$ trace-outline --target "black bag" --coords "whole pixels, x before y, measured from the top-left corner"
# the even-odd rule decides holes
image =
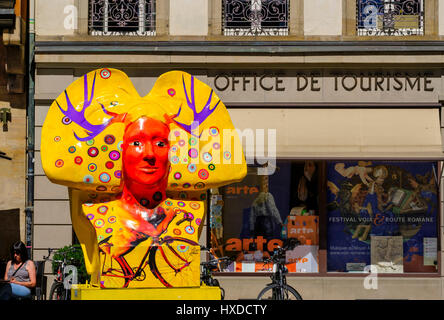
[[[23,261],[20,265],[11,276],[11,278],[15,275],[24,264]]]

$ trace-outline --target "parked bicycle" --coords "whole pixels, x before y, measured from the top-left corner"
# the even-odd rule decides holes
[[[201,267],[201,277],[200,275],[201,284],[205,283],[208,286],[212,286],[219,287],[221,291],[221,299],[224,300],[225,295],[225,291],[220,285],[219,281],[213,277],[213,271],[219,271],[222,269],[222,265],[229,262],[230,258],[226,257],[216,258],[211,249],[201,246],[201,250],[208,251],[210,258],[210,260],[200,263]]]
[[[272,283],[266,285],[265,289],[262,289],[258,296],[257,300],[302,300],[301,295],[294,288],[287,284],[286,277],[288,270],[285,264],[286,262],[286,251],[294,249],[295,246],[299,245],[299,241],[295,239],[290,239],[284,247],[280,247],[274,250],[272,256],[264,261],[264,265],[270,262],[273,266],[273,273],[271,276]]]
[[[56,278],[55,278],[50,290],[49,296],[49,300],[70,300],[71,296],[71,292],[70,288],[72,283],[71,277],[69,277],[71,272],[73,272],[73,269],[68,267],[75,261],[75,259],[66,257],[70,251],[78,250],[78,248],[71,248],[66,251],[62,252],[58,252],[63,258],[60,260],[49,259],[51,254],[56,249],[48,248],[48,256],[42,258],[46,261],[51,261],[57,264]]]

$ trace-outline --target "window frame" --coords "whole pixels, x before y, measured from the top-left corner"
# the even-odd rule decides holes
[[[122,0],[88,0],[88,34],[92,36],[137,36],[141,37],[152,36],[156,36],[156,0],[133,0],[134,4],[126,2]],[[119,14],[116,15],[115,21],[110,21],[110,16],[108,15],[110,2],[115,2],[116,10],[118,9],[118,5],[127,5],[129,10],[134,11],[130,14],[135,15],[129,20],[119,20]],[[137,26],[109,26],[110,22],[117,24],[135,23],[137,20]],[[124,18],[123,6],[120,13],[120,18]],[[99,7],[103,5],[105,9],[103,10]],[[124,28],[130,29],[127,32]],[[117,29],[115,30],[110,30],[110,28]],[[98,10],[95,6],[99,6]],[[97,16],[97,20],[93,19]]]
[[[401,37],[422,36],[426,35],[426,11],[427,7],[424,0],[379,0],[383,2],[377,8],[378,14],[375,13],[372,18],[368,20],[377,26],[369,28],[365,28],[365,19],[361,18],[365,13],[360,12],[366,8],[371,6],[375,7],[375,3],[380,1],[368,0],[356,0],[356,23],[355,28],[356,32],[356,36],[387,37],[390,36]],[[392,8],[396,8],[398,6],[397,1],[405,1],[401,4],[399,4],[399,9],[401,11],[407,1],[412,2],[416,2],[419,7],[419,12],[415,15],[411,15],[418,17],[418,28],[396,28],[395,14],[392,14],[392,19],[387,19],[390,15]],[[378,27],[378,22],[381,23],[381,20],[379,16],[381,16],[381,9],[383,13],[382,23],[387,22],[393,25],[388,27]],[[375,12],[369,8],[368,10],[366,18],[371,16],[369,15]],[[397,15],[402,17],[410,15],[407,14],[405,15]],[[368,4],[364,7],[365,3],[369,3]],[[400,21],[405,20],[403,17]]]

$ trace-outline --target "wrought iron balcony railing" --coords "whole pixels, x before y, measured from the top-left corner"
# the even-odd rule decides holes
[[[385,36],[392,35],[397,36],[420,35],[424,34],[424,0],[358,0],[357,7],[357,34],[368,36]]]
[[[243,36],[260,36],[265,35],[269,36],[288,35],[289,10],[289,0],[223,0],[223,31],[224,35]]]
[[[155,0],[89,0],[89,33],[92,35],[101,35],[105,36],[112,35],[155,36]]]

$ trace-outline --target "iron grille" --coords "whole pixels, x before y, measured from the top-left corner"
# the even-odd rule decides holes
[[[105,36],[112,35],[155,36],[155,0],[89,0],[89,31],[91,35],[101,35]]]
[[[288,35],[289,7],[289,0],[223,0],[223,31],[224,35],[243,36],[261,36],[265,35],[269,36]]]
[[[385,36],[392,35],[397,36],[420,35],[424,35],[424,5],[423,0],[359,0],[357,7],[357,34],[368,36]]]

